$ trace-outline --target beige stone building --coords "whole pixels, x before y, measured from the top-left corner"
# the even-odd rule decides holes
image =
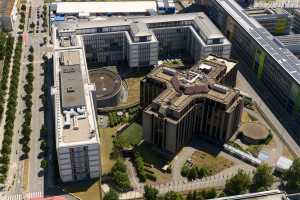
[[[141,105],[144,109],[143,114],[143,128],[145,141],[151,143],[164,152],[173,154],[189,143],[192,137],[197,135],[220,144],[225,142],[232,136],[239,126],[243,105],[241,98],[239,96],[239,90],[231,88],[235,85],[236,69],[237,62],[227,59],[213,56],[209,56],[188,70],[180,71],[164,67],[160,67],[155,69],[141,81]]]

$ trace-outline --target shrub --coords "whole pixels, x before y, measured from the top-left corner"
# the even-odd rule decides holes
[[[158,180],[157,179],[155,175],[150,173],[146,173],[147,180],[148,179],[154,181]]]
[[[189,167],[186,165],[184,165],[181,169],[181,174],[184,178],[185,177],[188,175],[189,171]]]

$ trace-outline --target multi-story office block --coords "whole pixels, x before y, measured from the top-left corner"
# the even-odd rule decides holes
[[[282,35],[289,34],[290,32],[293,18],[291,14],[282,8],[267,8],[269,9],[261,8],[253,8],[249,9],[245,9],[246,13],[249,17],[253,17],[255,19],[265,28],[272,34],[275,35]]]
[[[54,29],[57,33],[57,38],[63,43],[64,38],[74,37],[76,35],[80,35],[83,41],[86,55],[88,65],[115,65],[128,64],[129,67],[136,67],[151,66],[157,64],[159,58],[166,56],[188,56],[196,63],[202,58],[210,54],[214,54],[218,56],[229,57],[231,52],[231,44],[222,34],[204,13],[190,13],[188,14],[168,15],[144,17],[125,18],[127,17],[110,18],[109,20],[93,21],[66,22],[54,24]]]
[[[60,176],[63,182],[82,180],[99,177],[100,175],[100,144],[97,126],[95,109],[94,104],[94,85],[90,83],[87,67],[85,60],[85,56],[81,42],[76,39],[80,38],[72,38],[73,42],[65,40],[63,46],[54,41],[53,68],[53,74],[54,78],[51,90],[55,119],[56,143],[57,156]]]
[[[235,132],[238,128],[243,107],[243,103],[239,96],[239,91],[223,84],[234,86],[236,74],[236,62],[231,60],[226,59],[213,56],[209,56],[188,70],[178,71],[169,68],[163,67],[156,68],[141,81],[141,106],[144,108],[143,113],[143,126],[144,140],[152,144],[164,152],[173,154],[180,150],[183,146],[188,144],[193,136],[201,136],[220,144],[226,142]]]
[[[300,35],[300,9],[296,9],[294,13],[294,14],[293,29],[295,33],[299,33]]]
[[[300,61],[289,50],[278,45],[272,35],[254,19],[247,16],[243,9],[233,0],[210,0],[207,4],[207,13],[224,34],[226,34],[229,39],[232,43],[232,54],[233,58],[239,61],[242,70],[248,72],[246,73],[257,80],[253,80],[262,84],[268,91],[269,98],[267,98],[267,103],[276,106],[278,108],[279,105],[287,111],[294,120],[295,116],[300,122]]]
[[[289,35],[279,36],[276,37],[276,41],[282,48],[286,48],[288,49],[296,56],[300,59],[300,34],[293,34]]]

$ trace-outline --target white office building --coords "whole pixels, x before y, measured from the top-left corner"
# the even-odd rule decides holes
[[[54,43],[55,48],[53,56],[53,71],[54,79],[53,86],[51,90],[52,97],[55,116],[56,144],[57,156],[60,176],[63,182],[82,180],[99,177],[100,175],[100,144],[94,102],[94,96],[95,86],[90,83],[87,67],[85,60],[85,54],[79,38],[74,38],[70,41],[65,41],[64,47],[58,43]],[[70,44],[67,46],[67,42]]]
[[[205,58],[210,54],[227,58],[230,58],[231,44],[223,35],[204,13],[190,13],[186,14],[167,15],[143,17],[113,17],[108,20],[92,21],[62,22],[53,24],[53,31],[56,32],[56,38],[63,44],[65,39],[71,38],[77,35],[81,36],[84,45],[86,58],[88,65],[102,66],[109,65],[120,65],[125,64],[131,67],[143,67],[156,65],[159,59],[168,56],[175,56],[179,57],[186,56],[190,57],[194,62],[198,62],[201,58]]]

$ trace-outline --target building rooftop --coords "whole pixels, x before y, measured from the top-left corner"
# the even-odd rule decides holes
[[[276,39],[280,41],[283,45],[287,46],[294,45],[300,45],[300,34],[293,34],[291,35],[286,35],[280,36],[276,36]]]
[[[83,14],[98,13],[145,13],[149,10],[151,9],[155,11],[156,12],[157,10],[156,1],[113,1],[109,2],[59,2],[53,3],[57,14],[70,14],[79,13],[79,15]]]
[[[245,13],[246,12],[248,16],[253,17],[263,16],[280,15],[290,15],[285,9],[281,8],[251,8],[249,9],[245,9]]]
[[[275,37],[273,36],[253,18],[248,17],[245,11],[233,0],[215,0],[218,4],[226,10],[229,15],[241,25],[258,44],[260,46],[272,57],[274,61],[278,63],[299,85],[300,83],[300,62],[296,56],[291,53],[288,49],[280,47],[275,41]]]
[[[56,140],[57,148],[66,146],[83,145],[94,143],[99,143],[99,138],[98,134],[96,116],[92,93],[95,89],[94,85],[90,83],[87,66],[86,67],[85,55],[83,51],[82,41],[78,38],[77,39],[76,46],[70,46],[66,47],[58,45],[55,45],[53,60],[54,86],[51,89],[51,94],[54,95],[55,120]]]
[[[121,88],[121,81],[122,83],[121,77],[117,74],[116,74],[109,70],[103,69],[95,70],[93,70],[89,71],[89,74],[91,82],[95,84],[96,88],[96,98],[99,99],[105,99],[109,98],[119,92]]]
[[[144,22],[140,21],[135,21],[130,24],[130,29],[134,37],[151,36],[152,34],[149,30],[147,26]]]
[[[219,30],[206,15],[206,14],[201,12],[199,13],[188,13],[172,15],[145,16],[141,17],[111,17],[107,20],[90,21],[64,22],[60,22],[56,24],[57,28],[59,32],[72,31],[83,29],[94,29],[89,32],[92,33],[97,33],[97,29],[111,27],[111,29],[118,27],[115,31],[127,31],[131,28],[132,24],[136,23],[132,28],[138,32],[145,34],[148,34],[147,27],[150,28],[152,24],[170,23],[174,22],[173,26],[187,26],[193,24],[198,33],[202,38],[203,40],[220,38],[225,40],[225,38]],[[188,21],[188,23],[183,23],[180,25],[177,21]],[[78,31],[79,35],[81,33]]]
[[[201,97],[211,99],[226,105],[229,109],[230,104],[234,98],[238,95],[239,91],[219,84],[220,80],[237,64],[235,61],[219,58],[214,56],[210,56],[203,60],[198,64],[187,70],[183,70],[181,71],[164,67],[157,68],[150,73],[147,77],[164,83],[167,87],[160,95],[153,100],[152,107],[154,110],[159,107],[158,113],[165,114],[171,110],[175,113],[182,113],[177,116],[181,116],[187,105],[188,105],[197,98]]]
[[[80,64],[80,59],[79,52],[77,51],[65,51],[67,52],[62,52],[60,56],[60,63],[61,73],[60,71],[61,85],[62,107],[65,108],[69,108],[79,106],[85,106],[85,102],[83,85],[82,74]]]

